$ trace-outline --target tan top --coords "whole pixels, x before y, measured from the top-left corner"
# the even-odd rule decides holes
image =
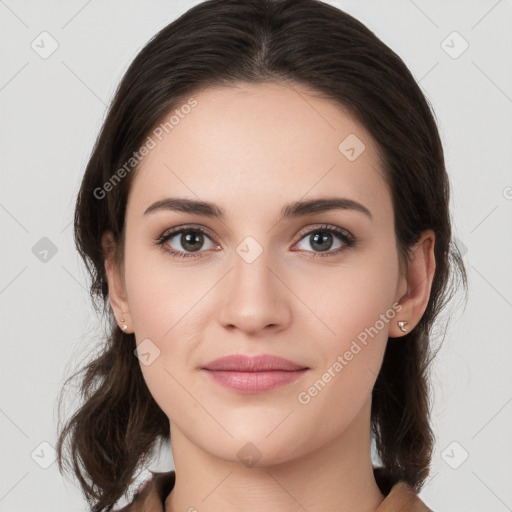
[[[167,472],[152,472],[153,477],[146,481],[134,496],[133,501],[121,509],[115,510],[112,512],[165,512],[165,501],[168,495],[174,487],[175,479],[175,471]],[[414,489],[405,482],[397,482],[392,488],[376,511],[377,512],[434,512],[428,508],[418,496]]]

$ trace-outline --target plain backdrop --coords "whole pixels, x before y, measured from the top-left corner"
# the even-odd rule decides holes
[[[0,0],[0,215],[1,237],[0,266],[0,310],[2,331],[0,367],[0,512],[68,512],[88,510],[76,484],[60,476],[54,456],[57,417],[56,400],[64,379],[98,339],[103,327],[89,303],[86,273],[74,248],[72,226],[74,202],[86,163],[113,92],[128,65],[151,36],[198,1],[89,0],[43,1]],[[452,321],[432,369],[434,405],[433,418],[436,442],[431,474],[419,496],[437,512],[500,512],[512,509],[511,469],[512,379],[510,368],[512,348],[512,64],[512,2],[508,0],[451,1],[439,0],[342,0],[328,2],[359,18],[405,61],[433,106],[443,141],[452,187],[452,209],[457,239],[469,272],[469,299],[465,309],[459,304],[452,312]],[[172,461],[166,449],[151,469],[170,470]],[[68,413],[74,411],[76,394],[68,399]]]

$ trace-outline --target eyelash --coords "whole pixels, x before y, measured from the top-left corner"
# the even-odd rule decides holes
[[[322,257],[328,257],[336,255],[346,250],[356,246],[357,239],[347,231],[343,229],[328,225],[324,225],[300,234],[299,242],[311,235],[318,232],[325,233],[331,233],[338,236],[344,244],[341,248],[331,251],[320,252],[308,251],[313,253],[313,258]],[[206,230],[200,227],[186,226],[167,232],[166,232],[156,239],[156,244],[160,246],[165,253],[177,258],[194,258],[199,257],[199,253],[206,251],[197,251],[197,253],[188,253],[171,249],[165,246],[166,242],[175,236],[184,232],[199,232],[211,239],[213,239]]]

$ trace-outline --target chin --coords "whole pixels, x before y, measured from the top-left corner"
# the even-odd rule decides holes
[[[297,458],[308,451],[308,447],[304,443],[311,443],[311,439],[305,440],[286,431],[277,434],[277,429],[269,435],[269,430],[257,431],[254,427],[243,432],[231,432],[233,439],[227,440],[225,435],[222,439],[208,439],[205,445],[203,436],[203,448],[214,456],[248,468],[273,466],[285,463]]]

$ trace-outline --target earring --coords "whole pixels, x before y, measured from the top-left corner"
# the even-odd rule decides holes
[[[122,317],[120,322],[122,325],[122,330],[126,332],[127,326],[124,322],[125,322],[124,315],[124,313],[122,313]],[[117,315],[115,315],[114,309],[111,302],[111,304],[112,312],[116,318],[117,321]]]
[[[122,325],[122,329],[125,331],[127,329],[127,325],[123,323],[125,322],[124,318],[124,314],[123,313],[121,321]]]
[[[405,325],[407,325],[408,322],[406,321],[398,321],[397,324],[401,331],[403,332],[407,332]]]

